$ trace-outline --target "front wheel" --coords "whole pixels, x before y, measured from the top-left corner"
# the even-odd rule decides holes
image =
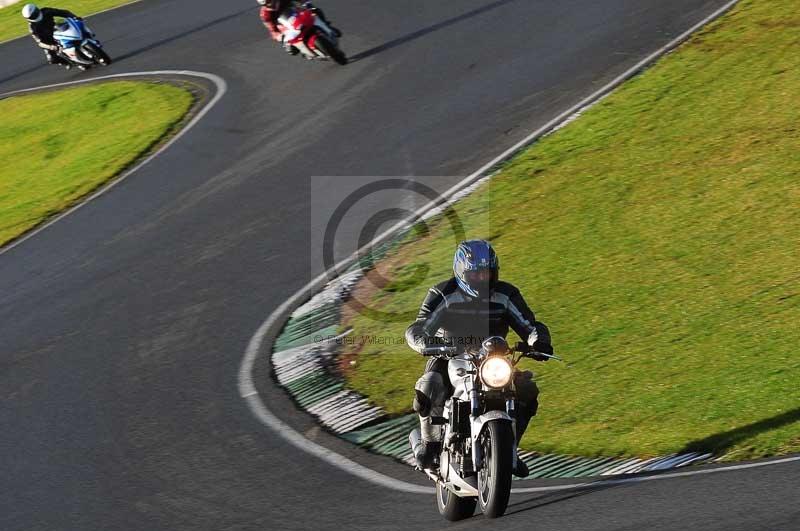
[[[338,65],[347,65],[348,60],[344,53],[325,36],[323,35],[318,35],[314,43],[314,47],[322,54],[334,60]]]
[[[484,514],[490,518],[500,517],[504,514],[508,504],[511,489],[513,465],[514,433],[510,422],[495,420],[487,423],[477,442],[483,451],[483,465],[478,474],[478,500]]]
[[[477,503],[477,499],[473,497],[459,497],[451,492],[438,481],[436,487],[437,506],[440,513],[443,517],[449,521],[459,521],[471,517],[474,513]]]
[[[112,62],[110,56],[101,48],[90,42],[85,44],[84,48],[92,60],[93,60],[98,64],[105,66],[109,66]]]

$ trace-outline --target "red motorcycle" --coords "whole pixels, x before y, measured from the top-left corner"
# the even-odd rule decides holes
[[[332,60],[341,65],[346,65],[348,60],[343,51],[339,48],[337,32],[319,16],[315,12],[313,6],[307,4],[291,9],[282,14],[278,19],[278,29],[283,34],[283,44],[293,46],[308,59]]]

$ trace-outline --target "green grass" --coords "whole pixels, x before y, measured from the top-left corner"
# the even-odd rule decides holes
[[[180,122],[192,106],[194,97],[188,90],[171,85],[142,82],[110,82],[33,95],[21,96],[0,100],[0,160],[4,161],[0,167],[0,245],[6,243],[78,201],[84,196],[116,175],[158,142]]]
[[[501,277],[518,284],[541,320],[551,326],[556,348],[570,363],[536,364],[543,408],[522,443],[526,449],[580,455],[655,456],[688,449],[711,450],[732,460],[800,451],[800,105],[800,15],[793,0],[747,1],[568,126],[522,153],[485,186],[456,206],[470,236],[491,238],[501,256]],[[402,246],[378,267],[393,280],[384,288],[363,288],[359,295],[374,308],[406,314],[399,322],[376,322],[361,314],[347,319],[357,335],[400,336],[424,296],[424,286],[449,276],[454,237],[445,223],[434,224],[431,235]],[[413,385],[425,362],[405,348],[365,345],[348,375],[348,384],[394,414],[410,411]],[[409,290],[408,270],[425,263],[432,271],[420,285]]]
[[[28,34],[28,25],[21,15],[21,9],[25,5],[25,1],[20,2],[0,9],[0,42],[1,42]],[[36,4],[42,7],[56,7],[62,9],[67,9],[79,16],[84,17],[111,8],[126,4],[131,2],[131,0],[65,0],[62,2],[55,2],[51,4]]]

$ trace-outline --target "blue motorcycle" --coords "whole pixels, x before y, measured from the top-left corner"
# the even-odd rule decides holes
[[[83,20],[75,18],[66,18],[63,23],[57,25],[53,34],[56,41],[61,47],[61,55],[75,65],[86,68],[97,65],[108,66],[112,61],[108,54],[104,51],[100,42],[95,37],[94,33]]]

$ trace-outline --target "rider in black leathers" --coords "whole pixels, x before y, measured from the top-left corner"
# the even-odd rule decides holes
[[[553,354],[548,328],[543,323],[538,322],[517,288],[498,279],[499,261],[490,244],[483,240],[472,240],[460,243],[454,261],[454,277],[431,288],[421,307],[416,321],[408,327],[405,336],[410,347],[419,352],[429,346],[445,343],[470,349],[479,347],[485,338],[493,336],[505,337],[511,328],[536,352]],[[424,373],[415,386],[414,410],[420,414],[422,443],[415,456],[420,468],[430,468],[441,449],[440,430],[431,423],[431,417],[442,416],[444,403],[453,391],[447,372],[448,359],[434,357],[428,361]],[[529,371],[516,373],[515,382],[518,402],[517,415],[517,439],[518,443],[538,408],[538,389]],[[528,475],[527,466],[518,458],[514,474],[523,478]],[[546,357],[534,355],[534,360],[547,361]]]
[[[55,17],[66,18],[75,18],[81,21],[81,18],[68,10],[44,7],[40,9],[33,4],[28,4],[23,7],[22,15],[29,21],[29,30],[32,37],[39,47],[43,49],[48,63],[53,64],[59,64],[68,67],[72,64],[60,54],[60,47],[54,38],[55,22]]]

